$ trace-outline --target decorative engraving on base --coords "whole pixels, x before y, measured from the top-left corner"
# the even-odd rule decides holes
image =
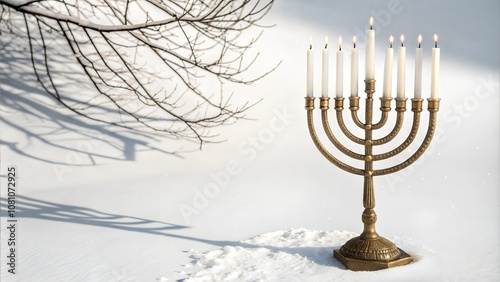
[[[364,239],[360,237],[355,237],[347,242],[341,247],[339,251],[343,256],[356,259],[367,260],[386,261],[384,262],[395,260],[400,258],[401,254],[395,244],[388,240],[382,237],[379,237],[375,239]]]
[[[346,257],[339,252],[339,250],[335,250],[333,255],[335,259],[342,263],[347,269],[354,271],[374,271],[396,267],[406,265],[412,262],[413,259],[408,253],[398,248],[397,249],[401,254],[399,258],[391,261],[373,261],[367,260],[357,259]]]

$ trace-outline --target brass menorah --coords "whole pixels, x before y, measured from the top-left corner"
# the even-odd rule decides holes
[[[364,229],[361,235],[348,241],[338,250],[334,250],[334,257],[342,263],[349,269],[357,271],[371,271],[405,265],[413,260],[411,256],[399,248],[392,242],[378,235],[375,230],[376,214],[374,210],[375,204],[373,177],[394,173],[407,167],[416,161],[425,151],[429,146],[435,131],[437,114],[439,109],[440,99],[434,98],[428,98],[429,122],[426,135],[419,148],[409,158],[397,165],[382,169],[373,169],[373,162],[391,158],[408,148],[415,138],[419,129],[420,115],[423,109],[423,99],[417,98],[411,99],[413,118],[413,123],[409,134],[405,141],[391,151],[380,154],[373,154],[373,147],[388,143],[398,135],[402,126],[407,102],[407,98],[395,98],[397,116],[394,128],[386,136],[379,139],[373,139],[373,131],[383,128],[387,121],[391,107],[392,98],[381,98],[381,120],[373,125],[373,94],[375,90],[375,79],[365,80],[366,103],[365,110],[365,123],[361,122],[358,116],[359,104],[359,96],[349,97],[350,103],[349,108],[352,119],[357,126],[364,130],[364,138],[357,137],[347,128],[343,118],[344,98],[335,98],[336,119],[343,134],[354,143],[364,145],[364,154],[357,153],[349,149],[340,143],[331,129],[328,118],[329,98],[325,97],[320,97],[320,105],[322,124],[328,138],[340,152],[356,160],[364,160],[364,169],[356,168],[341,161],[332,155],[323,145],[317,135],[313,122],[314,97],[305,97],[305,104],[309,131],[314,143],[323,156],[340,168],[348,172],[364,176],[363,204],[365,209],[362,214],[362,221],[364,225]]]

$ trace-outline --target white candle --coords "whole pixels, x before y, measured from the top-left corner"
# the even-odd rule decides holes
[[[356,36],[353,36],[353,48],[351,54],[351,96],[353,97],[357,97],[358,95],[358,50],[356,47]]]
[[[431,97],[432,99],[436,99],[438,98],[439,86],[439,75],[440,53],[440,48],[437,47],[438,36],[435,33],[434,38],[435,45],[432,49],[432,58],[431,79]]]
[[[415,57],[415,75],[414,94],[414,98],[419,99],[421,98],[422,86],[422,70],[423,58],[421,45],[422,39],[422,37],[419,33],[418,40],[418,48],[416,48]]]
[[[309,45],[309,49],[307,51],[307,83],[306,87],[307,89],[306,91],[307,97],[313,97],[313,67],[314,65],[313,60],[312,43],[312,39],[311,37]]]
[[[406,47],[404,47],[404,35],[401,35],[400,39],[401,41],[401,45],[398,50],[398,69],[397,90],[397,97],[403,99],[405,98],[405,76],[406,54]]]
[[[322,97],[328,97],[329,79],[329,52],[327,46],[328,48],[328,39],[326,36],[325,41],[325,46],[323,50],[322,51]]]
[[[371,17],[370,20],[370,30],[366,30],[366,46],[365,67],[365,78],[366,80],[375,79],[375,32],[373,29],[373,17]]]
[[[339,48],[337,52],[336,61],[336,67],[337,65],[336,72],[336,97],[343,97],[343,55],[341,47],[342,42],[342,38],[340,36],[339,38]]]
[[[388,49],[387,47],[385,61],[384,73],[384,77],[383,96],[385,98],[391,98],[392,90],[392,84],[393,62],[393,52],[394,54],[393,45],[394,37],[391,35],[389,39],[390,45]]]

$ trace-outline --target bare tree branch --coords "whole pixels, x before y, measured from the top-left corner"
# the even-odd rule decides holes
[[[39,82],[45,91],[67,108],[81,116],[108,124],[134,130],[143,129],[197,142],[201,147],[204,142],[217,142],[216,134],[211,133],[211,128],[232,123],[245,116],[244,112],[254,105],[247,102],[235,107],[231,102],[232,94],[226,97],[221,89],[225,83],[250,84],[266,75],[278,65],[251,78],[246,77],[256,64],[259,54],[255,53],[248,57],[249,48],[259,39],[263,29],[259,23],[271,8],[274,0],[116,0],[49,0],[27,1],[1,0],[0,22],[1,30],[11,34],[24,32],[27,37],[33,70]],[[69,95],[63,91],[59,81],[57,67],[50,59],[63,47],[73,54],[76,62],[95,88],[95,93],[82,93],[79,99],[69,99]],[[112,118],[108,115],[96,114],[94,110],[108,107],[116,110],[118,117]],[[25,28],[13,29],[13,21],[19,22],[20,15]],[[213,89],[214,82],[219,86]]]

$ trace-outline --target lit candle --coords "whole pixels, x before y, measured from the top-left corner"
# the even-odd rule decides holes
[[[342,43],[342,39],[343,38],[339,37],[339,48],[337,52],[336,61],[337,66],[336,71],[336,97],[343,97],[343,57],[341,45]]]
[[[388,49],[387,47],[385,61],[384,76],[383,97],[386,98],[391,98],[392,90],[392,83],[393,61],[393,45],[394,37],[391,35],[389,39],[390,45]]]
[[[311,37],[309,45],[309,49],[307,51],[307,83],[306,87],[307,89],[306,91],[307,97],[313,97],[313,64],[314,66],[313,60],[312,43],[312,39]]]
[[[414,98],[420,99],[421,98],[422,86],[422,70],[423,58],[421,45],[422,39],[422,37],[419,33],[418,40],[418,47],[416,48],[415,59],[415,75],[414,94]]]
[[[358,50],[356,47],[356,36],[353,36],[353,48],[351,54],[351,96],[353,97],[357,97],[358,95]]]
[[[432,99],[436,99],[438,98],[439,86],[439,74],[440,52],[440,48],[437,47],[438,36],[435,33],[434,38],[434,40],[435,44],[433,49],[432,50],[432,58],[431,79],[431,97]]]
[[[328,91],[329,85],[328,81],[329,73],[329,52],[327,46],[328,48],[328,39],[326,36],[325,41],[325,46],[323,50],[322,51],[322,97],[328,97]]]
[[[366,46],[365,67],[365,78],[366,80],[375,79],[375,32],[373,29],[373,22],[374,20],[372,16],[370,19],[370,30],[366,30]]]
[[[404,47],[404,35],[401,35],[400,39],[401,41],[401,45],[398,50],[398,69],[397,90],[397,97],[403,99],[405,98],[405,76],[406,54],[406,47]]]

